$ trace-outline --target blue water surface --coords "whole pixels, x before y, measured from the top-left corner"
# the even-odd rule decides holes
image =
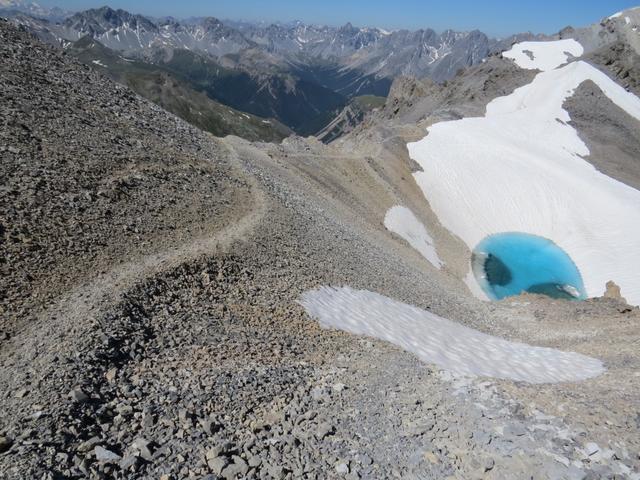
[[[587,298],[583,281],[578,269],[568,254],[549,239],[529,234],[517,232],[507,232],[488,236],[479,243],[472,253],[472,264],[475,277],[482,288],[491,299],[496,300],[526,292],[542,294],[555,298],[581,300]]]

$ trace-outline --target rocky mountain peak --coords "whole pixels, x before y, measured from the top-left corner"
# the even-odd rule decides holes
[[[339,32],[353,34],[358,33],[359,30],[353,26],[351,22],[347,22],[346,24],[339,28]]]
[[[133,29],[141,29],[147,31],[157,31],[157,26],[143,15],[133,14],[121,9],[115,10],[107,6],[96,9],[92,9],[74,14],[64,22],[64,26],[85,33],[89,33],[93,35],[100,35],[105,33],[110,30],[125,27]]]
[[[206,30],[219,30],[226,27],[224,25],[218,18],[214,17],[206,17],[202,19],[201,24]]]

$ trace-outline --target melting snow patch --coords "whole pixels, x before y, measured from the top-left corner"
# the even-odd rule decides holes
[[[107,65],[103,64],[100,60],[93,60],[92,63],[102,67],[107,68]]]
[[[640,119],[640,99],[624,89],[599,70],[582,61],[577,61],[558,69],[538,74],[532,83],[516,90],[511,95],[495,99],[487,107],[486,116],[438,123],[428,129],[429,135],[420,141],[408,145],[410,156],[419,163],[424,171],[413,175],[444,227],[461,238],[472,251],[487,235],[505,232],[522,232],[550,239],[567,253],[581,272],[588,297],[602,295],[607,281],[612,280],[621,286],[623,295],[633,304],[640,305],[640,192],[601,173],[580,157],[590,154],[588,149],[569,122],[569,114],[561,107],[583,81],[592,80],[615,103],[635,118]]]
[[[584,51],[582,45],[573,39],[565,39],[565,40],[542,42],[523,42],[513,45],[512,49],[502,53],[503,57],[513,59],[518,66],[525,69],[535,69],[543,71],[553,70],[559,66],[565,64],[568,60],[570,55],[574,57],[581,57]]]
[[[299,301],[311,317],[317,319],[323,328],[334,328],[387,341],[415,354],[424,362],[434,364],[457,375],[484,376],[533,383],[548,383],[578,381],[598,376],[605,371],[601,361],[576,353],[512,342],[480,332],[416,307],[402,303],[369,291],[357,291],[348,287],[340,288],[322,287],[304,294]]]
[[[424,226],[411,210],[403,206],[393,206],[386,214],[384,221],[384,225],[388,230],[397,234],[405,240],[436,268],[440,269],[444,263],[440,259],[434,246],[434,242]]]

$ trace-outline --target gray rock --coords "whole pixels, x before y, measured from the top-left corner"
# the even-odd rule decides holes
[[[318,440],[322,440],[329,435],[333,434],[335,431],[335,427],[329,423],[324,422],[326,423],[322,423],[317,427],[316,432],[316,437]]]
[[[105,463],[116,463],[121,460],[121,456],[101,446],[95,446],[94,453],[97,461]]]
[[[276,465],[269,465],[267,469],[268,472],[274,479],[279,480],[283,479],[285,476],[284,468],[282,466]]]
[[[17,391],[16,391],[14,395],[17,398],[24,398],[30,392],[26,389],[21,389]]]
[[[484,472],[487,472],[493,469],[495,465],[495,460],[492,458],[490,458],[485,460],[483,468],[484,468]]]
[[[595,454],[600,451],[600,447],[595,443],[591,442],[589,442],[585,444],[584,449],[586,455],[591,456]]]
[[[79,445],[77,449],[80,452],[87,452],[93,449],[97,445],[101,442],[100,438],[96,436],[94,436]]]
[[[10,449],[13,444],[13,440],[11,438],[4,436],[0,436],[0,453],[2,453],[6,452]]]
[[[229,480],[237,478],[237,477],[246,475],[249,470],[247,463],[241,458],[237,456],[232,457],[233,462],[226,467],[222,472],[222,476],[226,479]]]
[[[151,449],[150,442],[144,438],[140,437],[134,441],[131,445],[131,449],[138,452],[140,457],[148,461],[152,461],[153,457],[153,453]]]
[[[75,388],[69,392],[69,396],[73,402],[78,403],[85,403],[89,401],[90,399],[88,395],[80,388]]]
[[[349,473],[349,466],[347,462],[341,461],[336,463],[334,468],[336,472],[342,475],[345,475]]]
[[[216,475],[220,475],[225,467],[230,463],[227,458],[222,456],[212,457],[214,458],[207,459],[207,464],[212,472],[216,474]]]
[[[119,462],[119,465],[121,469],[126,470],[137,467],[140,463],[140,459],[138,456],[132,455],[126,455],[128,456],[124,456]]]
[[[528,433],[526,429],[522,424],[516,423],[517,424],[513,424],[507,425],[504,429],[504,435],[507,436],[513,436],[518,437],[526,435]]]

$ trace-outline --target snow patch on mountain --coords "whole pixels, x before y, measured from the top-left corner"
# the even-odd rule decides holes
[[[512,342],[480,332],[411,305],[405,304],[373,292],[362,290],[358,291],[347,287],[340,288],[322,287],[304,294],[299,301],[311,317],[316,319],[322,327],[339,329],[354,334],[377,338],[389,342],[417,355],[420,360],[437,366],[458,375],[491,377],[538,384],[585,380],[600,375],[605,370],[600,360],[576,353]]]
[[[428,129],[429,134],[422,140],[408,145],[410,155],[424,170],[413,175],[442,224],[464,241],[471,251],[487,235],[504,232],[523,232],[551,239],[572,258],[582,275],[588,296],[601,296],[607,281],[612,280],[621,286],[624,296],[633,304],[640,304],[640,248],[640,192],[601,173],[581,157],[591,153],[570,124],[570,117],[562,105],[581,83],[591,79],[615,104],[640,121],[640,99],[624,89],[603,73],[585,62],[577,61],[558,69],[539,73],[532,83],[518,89],[511,95],[495,99],[487,107],[485,117],[437,123]],[[562,47],[544,50],[557,52],[566,48],[564,42]]]
[[[580,57],[584,53],[584,49],[580,43],[573,39],[565,39],[565,40],[542,42],[523,42],[515,44],[512,49],[503,53],[503,57],[513,59],[518,66],[525,69],[535,69],[543,71],[547,71],[552,70],[566,63],[571,56],[576,57]]]
[[[411,210],[403,206],[393,206],[386,214],[384,221],[385,227],[390,231],[395,233],[404,239],[428,261],[435,267],[439,269],[444,265],[437,253],[433,239],[429,234],[423,223],[415,216]]]
[[[613,20],[621,17],[626,13],[632,12],[635,11],[640,10],[640,7],[633,7],[626,10],[618,12],[606,18],[610,19],[608,20]]]

